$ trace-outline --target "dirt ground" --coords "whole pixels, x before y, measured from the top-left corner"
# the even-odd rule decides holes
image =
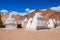
[[[60,40],[60,26],[58,27],[53,29],[47,30],[47,29],[36,31],[28,31],[24,29],[10,29],[12,30],[6,29],[0,29],[0,40]]]

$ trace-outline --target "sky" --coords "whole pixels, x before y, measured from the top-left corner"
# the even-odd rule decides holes
[[[35,10],[42,9],[50,9],[51,7],[55,7],[60,6],[60,0],[0,0],[0,10],[4,9],[10,11],[25,12],[26,10],[25,9]]]

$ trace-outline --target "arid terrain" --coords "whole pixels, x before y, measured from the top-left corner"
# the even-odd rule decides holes
[[[25,29],[10,29],[12,30],[6,29],[0,29],[0,40],[60,40],[60,26],[56,27],[58,28],[51,29],[47,29],[36,31],[29,31]]]
[[[45,29],[37,31],[30,31],[29,29],[29,31],[23,28],[19,29],[10,29],[12,30],[8,29],[0,29],[0,40],[60,40],[60,26],[56,27],[58,28],[50,29]],[[19,14],[15,15],[11,15],[16,18],[17,22],[19,23],[23,20],[24,20],[25,17],[29,18],[33,18],[33,16],[34,16],[36,12],[41,12],[45,19],[46,20],[48,20],[50,18],[54,18],[58,21],[60,21],[60,12],[56,12],[51,10],[45,11],[39,11],[37,10],[33,12],[24,16],[18,15]],[[5,18],[6,20],[9,14],[5,14],[1,16],[1,19],[4,24]]]

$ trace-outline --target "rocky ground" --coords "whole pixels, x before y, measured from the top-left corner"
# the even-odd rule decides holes
[[[51,30],[46,29],[37,31],[28,31],[25,29],[10,29],[12,30],[8,29],[0,29],[0,40],[60,40],[60,26],[56,27],[58,28],[50,29]]]

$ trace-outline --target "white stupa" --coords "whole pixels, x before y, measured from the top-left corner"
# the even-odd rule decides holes
[[[30,18],[26,26],[26,30],[27,28],[29,30],[32,22],[32,18]]]
[[[57,23],[55,19],[49,19],[48,24],[48,28],[54,28],[55,26],[56,24],[57,26]]]
[[[12,29],[13,28],[17,28],[17,22],[15,18],[10,15],[8,15],[10,16],[6,19],[4,24],[6,25],[6,28]]]
[[[26,26],[28,22],[28,19],[26,17],[22,22],[22,26]]]
[[[40,28],[45,28],[47,24],[47,23],[44,19],[44,18],[41,13],[37,12],[33,18],[33,20],[31,24],[30,29],[35,30],[39,29]]]

